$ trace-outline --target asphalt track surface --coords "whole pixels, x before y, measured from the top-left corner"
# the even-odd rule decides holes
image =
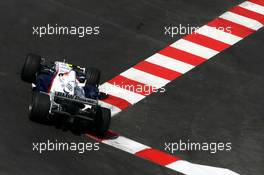
[[[189,24],[193,26],[200,26],[208,22],[242,1],[214,0],[205,0],[197,1],[193,0],[177,1],[170,0],[136,1],[126,0],[113,2],[107,1],[55,0],[42,1],[38,0],[12,0],[0,2],[0,19],[1,23],[0,34],[0,104],[1,108],[0,127],[0,174],[113,174],[170,174],[180,174],[100,143],[100,151],[93,151],[80,154],[73,152],[48,152],[41,154],[32,151],[32,142],[55,140],[70,142],[95,142],[83,136],[76,136],[69,132],[64,132],[51,126],[47,126],[30,122],[27,117],[27,107],[30,97],[30,86],[20,81],[19,73],[26,53],[33,52],[48,58],[65,58],[70,62],[81,65],[92,65],[103,70],[103,82],[109,79],[182,37],[178,36],[173,38],[164,35],[164,26],[169,25]],[[111,129],[127,137],[163,151],[165,142],[190,139],[195,142],[212,142],[217,141],[232,142],[232,151],[213,154],[206,152],[178,152],[174,154],[194,163],[228,168],[240,174],[249,174],[262,175],[264,171],[263,165],[264,161],[263,110],[264,83],[263,78],[264,73],[263,44],[264,37],[262,29],[247,38],[184,75],[166,86],[166,93],[152,95],[113,118]],[[40,38],[32,35],[32,26],[43,25],[49,23],[55,23],[69,25],[98,25],[101,29],[101,35],[82,39],[77,37],[55,36]]]

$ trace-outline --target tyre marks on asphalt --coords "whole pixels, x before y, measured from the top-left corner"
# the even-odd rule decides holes
[[[146,92],[139,92],[129,89],[118,87],[116,85],[126,84],[131,85],[137,85],[142,86],[147,85],[152,87],[161,88],[171,81],[194,68],[219,53],[235,44],[256,31],[262,27],[264,23],[264,0],[248,0],[231,9],[227,12],[207,24],[203,26],[195,33],[188,35],[141,62],[105,83],[100,88],[100,90],[109,94],[109,98],[101,101],[101,105],[110,108],[113,116],[143,99],[148,95]],[[221,175],[237,175],[237,173],[224,168],[219,168],[191,163],[180,158],[160,151],[114,133],[110,132],[108,137],[100,139],[90,134],[87,134],[88,137],[95,139],[101,142],[134,155],[150,161],[154,163],[182,173],[188,175],[210,175],[214,174]],[[219,30],[220,27],[225,30]]]

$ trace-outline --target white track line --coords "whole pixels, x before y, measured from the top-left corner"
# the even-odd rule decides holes
[[[131,68],[126,71],[120,74],[121,75],[132,80],[137,81],[144,84],[149,85],[153,87],[160,88],[164,86],[165,85],[170,82],[170,81],[154,75],[142,71],[134,68]]]
[[[264,26],[259,22],[253,19],[248,18],[231,12],[227,12],[222,15],[219,17],[230,21],[231,21],[238,24],[242,25],[251,29],[256,30],[257,30]]]
[[[132,140],[122,136],[118,136],[118,137],[114,139],[105,140],[101,141],[106,144],[122,150],[129,153],[134,154],[143,150],[150,148],[150,147],[147,146]]]
[[[166,167],[171,169],[182,173],[188,175],[239,175],[239,174],[230,170],[223,168],[214,167],[197,164],[191,163],[183,160],[179,160],[177,161],[172,163],[168,165],[166,165]]]
[[[246,9],[260,14],[264,15],[264,7],[254,3],[247,1],[244,2],[239,5],[239,6]]]
[[[233,35],[230,33],[225,32],[210,26],[205,25],[203,26],[196,31],[198,33],[213,39],[223,42],[227,44],[232,45],[238,42],[243,39],[243,38]]]
[[[154,64],[159,65],[161,66],[169,69],[183,74],[195,67],[195,66],[177,60],[160,54],[157,53],[152,56],[144,60]]]
[[[175,42],[176,43],[171,44],[171,48],[172,47],[188,52],[201,57],[207,59],[208,59],[214,56],[219,53],[219,52],[203,46],[186,40],[185,39],[181,39]]]
[[[117,86],[106,82],[106,83],[102,84],[104,85],[99,86],[99,90],[102,92],[113,95],[114,96],[124,99],[126,99],[129,103],[134,104],[146,97],[145,96],[138,94]]]

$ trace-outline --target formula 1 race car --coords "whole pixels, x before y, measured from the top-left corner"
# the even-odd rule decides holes
[[[76,132],[83,132],[88,129],[92,129],[97,135],[101,136],[105,135],[110,126],[111,112],[109,109],[102,107],[98,104],[98,100],[102,98],[102,95],[98,89],[100,77],[100,71],[95,68],[85,68],[59,61],[48,63],[40,56],[33,54],[28,54],[25,60],[21,73],[21,79],[26,82],[32,84],[32,101],[29,107],[29,118],[34,121],[38,122],[51,121],[55,122],[55,126],[60,126],[66,130],[69,128]]]

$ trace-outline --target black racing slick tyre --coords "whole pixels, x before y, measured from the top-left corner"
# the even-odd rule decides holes
[[[99,70],[95,68],[86,68],[86,84],[92,84],[99,85],[101,73],[100,70]]]
[[[25,60],[21,73],[21,79],[26,82],[29,83],[34,83],[36,80],[36,73],[40,70],[41,64],[41,57],[38,55],[32,54],[28,54]]]
[[[97,109],[97,112],[95,120],[95,131],[96,135],[101,136],[105,136],[110,126],[111,120],[111,113],[110,109],[105,108],[101,107]]]
[[[48,94],[46,94],[39,92],[35,92],[33,95],[32,102],[29,106],[29,116],[30,120],[37,122],[47,122],[48,120],[47,116],[48,118],[50,107],[50,98]]]

